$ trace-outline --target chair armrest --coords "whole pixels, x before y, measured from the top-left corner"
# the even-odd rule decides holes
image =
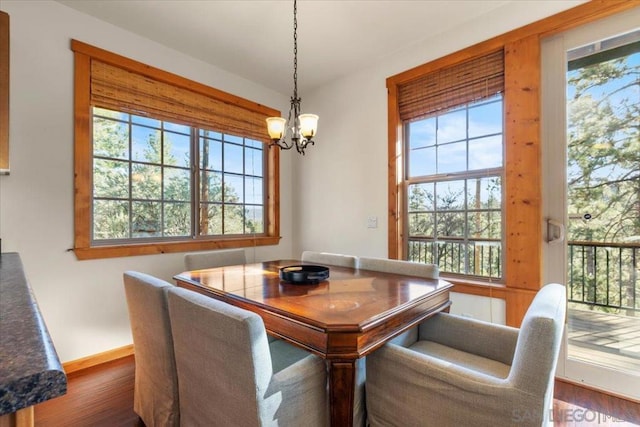
[[[437,358],[429,356],[395,344],[388,344],[368,356],[367,363],[367,376],[369,381],[369,370],[375,370],[379,372],[386,372],[382,375],[389,375],[392,371],[394,376],[403,377],[399,379],[399,384],[419,384],[427,388],[438,388],[437,382],[445,383],[456,389],[474,394],[478,396],[492,396],[496,398],[503,398],[514,393],[513,383],[506,379],[495,377],[452,364]]]
[[[520,425],[530,427],[542,425],[539,419],[543,413],[540,407],[541,398],[516,388],[510,378],[500,378],[478,372],[393,344],[388,344],[367,356],[367,381],[366,390],[369,419],[373,420],[372,425],[385,425],[394,422],[398,425],[448,425],[473,426]],[[420,424],[417,420],[425,421]]]
[[[478,320],[444,313],[439,313],[420,324],[419,331],[419,340],[426,340],[436,342],[443,345],[511,365],[513,358],[518,337],[519,329]]]

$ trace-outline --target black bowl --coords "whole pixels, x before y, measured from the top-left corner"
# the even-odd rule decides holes
[[[281,267],[279,275],[281,280],[295,284],[316,284],[329,278],[329,268],[324,266],[316,265],[290,265],[292,266]]]

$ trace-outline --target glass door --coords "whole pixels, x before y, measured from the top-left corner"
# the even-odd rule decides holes
[[[543,123],[544,210],[547,223],[545,253],[545,281],[566,284],[568,304],[565,340],[557,374],[568,379],[635,398],[640,398],[640,24],[640,11],[636,10],[561,34],[543,42]]]

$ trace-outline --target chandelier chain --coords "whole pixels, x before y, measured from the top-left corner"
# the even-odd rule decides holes
[[[298,1],[294,0],[294,35],[293,33],[294,41],[294,71],[293,75],[294,81],[294,98],[298,98],[297,91],[297,2]]]

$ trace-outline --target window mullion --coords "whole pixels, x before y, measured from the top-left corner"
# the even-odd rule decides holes
[[[192,201],[191,206],[191,218],[192,222],[191,229],[191,238],[194,239],[199,235],[200,229],[200,185],[201,187],[200,176],[201,176],[199,167],[200,163],[200,143],[199,139],[200,131],[199,127],[191,127],[191,134],[190,146],[191,152],[190,160],[191,180],[191,197]]]

